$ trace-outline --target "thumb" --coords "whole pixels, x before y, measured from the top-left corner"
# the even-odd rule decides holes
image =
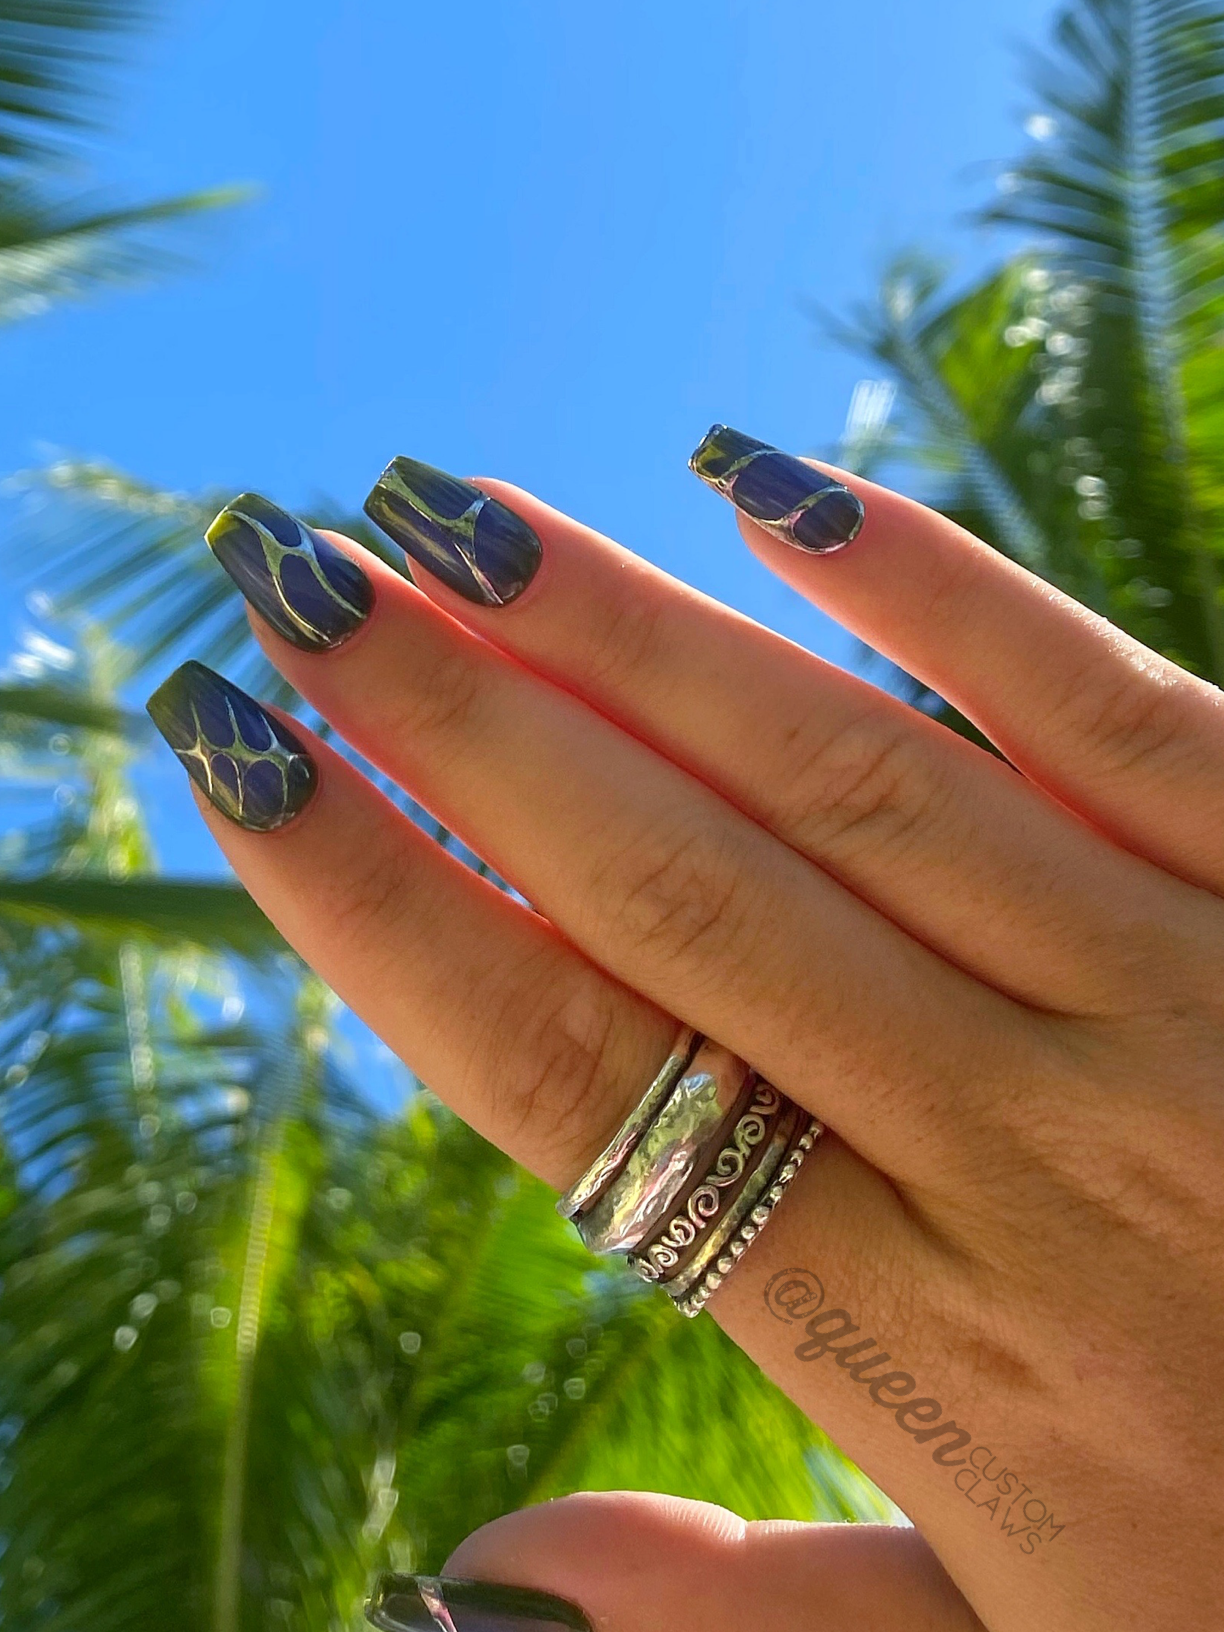
[[[915,1530],[865,1525],[807,1525],[783,1521],[749,1524],[718,1507],[671,1497],[630,1493],[584,1493],[501,1517],[466,1539],[449,1559],[443,1578],[388,1577],[370,1611],[375,1624],[389,1632],[584,1632],[742,1632],[746,1625],[780,1626],[791,1632],[899,1632],[982,1632],[981,1624]]]

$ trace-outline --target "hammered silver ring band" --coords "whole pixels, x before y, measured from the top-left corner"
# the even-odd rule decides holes
[[[682,1028],[662,1067],[604,1151],[558,1202],[558,1211],[574,1223],[587,1246],[596,1253],[626,1255],[630,1266],[644,1279],[665,1289],[685,1316],[696,1316],[760,1232],[824,1127],[729,1050],[688,1028]]]

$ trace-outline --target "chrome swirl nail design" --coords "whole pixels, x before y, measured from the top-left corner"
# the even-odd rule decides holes
[[[798,459],[719,423],[712,427],[688,461],[694,473],[770,534],[809,553],[824,554],[840,549],[857,538],[866,516],[861,501],[846,486]]]
[[[427,1576],[386,1575],[380,1578],[366,1607],[366,1617],[381,1632],[592,1632],[588,1620],[575,1605],[554,1595],[495,1583]]]
[[[265,832],[279,828],[299,813],[309,800],[317,784],[317,770],[304,744],[291,729],[233,684],[199,663],[189,661],[177,670],[150,698],[146,706],[151,718],[197,786],[217,809],[248,831]]]
[[[256,611],[283,637],[302,650],[315,651],[333,648],[349,638],[368,616],[373,604],[373,589],[358,563],[313,529],[258,495],[246,492],[227,504],[204,534],[213,553]]]
[[[538,568],[542,554],[540,540],[532,528],[507,507],[469,484],[423,463],[401,456],[391,461],[365,501],[365,511],[376,524],[412,558],[469,601],[488,607],[507,605],[525,590]]]

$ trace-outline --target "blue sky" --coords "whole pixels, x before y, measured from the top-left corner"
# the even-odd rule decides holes
[[[602,8],[561,0],[445,0],[185,0],[131,50],[107,139],[92,152],[93,180],[130,199],[237,180],[259,183],[262,195],[197,241],[197,269],[158,286],[99,300],[0,332],[0,472],[35,463],[44,444],[108,460],[173,489],[256,487],[289,507],[323,496],[355,508],[388,456],[406,451],[459,473],[493,473],[521,483],[815,650],[852,662],[853,645],[746,556],[726,510],[685,471],[687,453],[715,418],[798,451],[834,445],[863,362],[818,341],[805,302],[841,312],[870,295],[891,253],[919,243],[971,270],[1002,247],[962,224],[1026,137],[1017,44],[1041,40],[1053,8],[1042,0],[871,0],[853,7],[806,0],[638,0]],[[216,864],[170,763],[154,771],[164,852],[174,865],[201,872]]]

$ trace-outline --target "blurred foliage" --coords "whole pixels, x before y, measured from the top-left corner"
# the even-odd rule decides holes
[[[1053,53],[1033,56],[1029,70],[1038,108],[1026,122],[1031,146],[998,180],[998,198],[983,219],[1025,230],[1030,245],[967,291],[950,294],[940,269],[918,255],[903,257],[888,272],[878,299],[838,332],[881,363],[898,390],[899,414],[859,453],[860,460],[908,458],[932,472],[940,508],[1175,661],[1218,682],[1224,680],[1224,433],[1224,9],[1205,0],[1075,0],[1055,22]]]
[[[126,771],[135,747],[97,678],[127,669],[97,637],[78,660],[107,731],[80,722],[79,696],[58,721],[48,717],[45,686],[10,755],[6,785],[72,776],[77,792],[63,816],[33,844],[34,877],[14,850],[0,888],[0,1325],[5,1357],[0,1366],[0,1619],[19,1629],[319,1628],[355,1625],[371,1572],[387,1565],[436,1568],[471,1527],[517,1506],[578,1488],[650,1487],[725,1502],[748,1516],[886,1517],[889,1508],[707,1318],[685,1323],[660,1296],[594,1262],[555,1213],[550,1194],[418,1089],[401,1115],[379,1115],[356,1083],[331,996],[288,953],[237,890],[149,879],[152,857]]]
[[[0,1618],[14,1632],[327,1631],[356,1625],[372,1573],[387,1566],[436,1568],[472,1527],[520,1505],[578,1488],[647,1487],[724,1502],[750,1517],[888,1518],[891,1508],[706,1318],[685,1323],[660,1296],[594,1262],[555,1213],[551,1195],[404,1076],[402,1114],[377,1111],[335,1002],[235,884],[159,877],[130,771],[152,734],[118,699],[128,682],[189,649],[287,706],[301,706],[253,643],[243,604],[200,540],[219,499],[166,495],[103,467],[62,461],[24,482],[21,519],[4,544],[8,584],[54,586],[31,601],[45,628],[31,631],[0,682],[0,790],[9,824],[0,852]],[[229,196],[201,195],[118,212],[63,199],[50,174],[111,36],[140,20],[140,8],[83,0],[0,1],[0,321],[34,314],[53,301],[166,263],[157,229]],[[337,522],[405,570],[365,524],[324,511],[315,520]]]
[[[146,7],[121,0],[0,0],[0,324],[40,314],[55,302],[84,295],[102,286],[125,282],[165,267],[173,259],[166,229],[246,197],[247,190],[230,186],[117,209],[64,184],[99,85],[99,68],[108,63],[116,38],[143,21]]]

